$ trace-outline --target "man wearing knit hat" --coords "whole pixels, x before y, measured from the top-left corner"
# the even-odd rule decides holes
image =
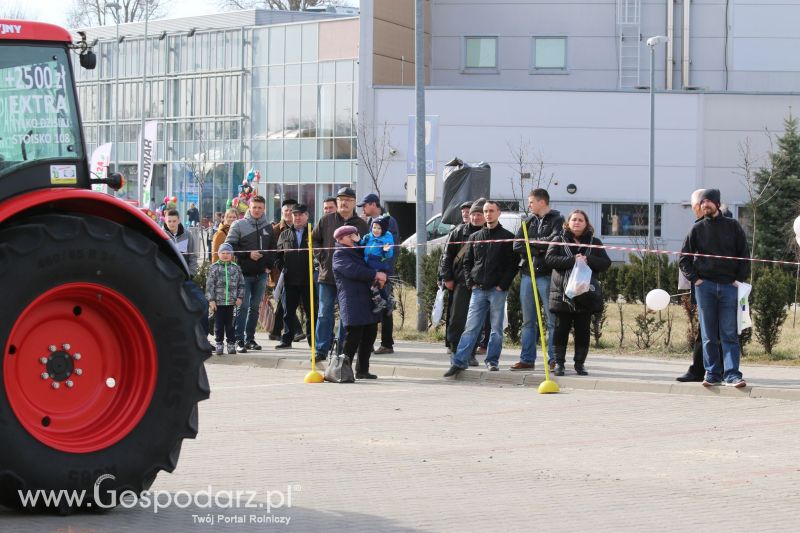
[[[721,385],[723,381],[727,385],[742,389],[746,384],[739,369],[740,353],[737,325],[738,284],[749,277],[750,265],[746,239],[743,229],[736,220],[720,215],[721,195],[719,189],[706,189],[700,195],[700,207],[703,218],[694,224],[686,238],[682,250],[682,254],[702,254],[731,257],[726,259],[686,255],[682,255],[679,263],[681,271],[693,285],[698,306],[700,327],[702,336],[705,373],[704,386],[708,387]],[[715,357],[721,343],[722,365]]]

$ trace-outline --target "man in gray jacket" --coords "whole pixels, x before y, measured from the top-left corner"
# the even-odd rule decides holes
[[[254,338],[259,311],[259,307],[265,291],[268,273],[274,264],[276,243],[273,238],[272,226],[265,216],[266,200],[261,196],[256,196],[251,199],[248,211],[244,218],[237,221],[231,226],[225,242],[232,245],[239,265],[244,275],[245,283],[245,293],[236,322],[236,348],[238,353],[245,353],[249,350],[260,350],[261,346],[256,343]]]

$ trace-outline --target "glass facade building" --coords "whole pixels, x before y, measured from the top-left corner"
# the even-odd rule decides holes
[[[89,154],[99,144],[116,141],[119,168],[128,183],[117,195],[130,200],[137,199],[138,145],[143,107],[146,120],[157,120],[157,145],[151,196],[158,204],[164,196],[176,196],[183,214],[191,201],[199,204],[204,218],[224,209],[228,200],[238,195],[241,183],[252,168],[262,174],[256,190],[268,199],[268,215],[278,219],[282,199],[295,198],[308,205],[314,219],[320,215],[322,200],[342,185],[352,185],[356,178],[356,116],[358,97],[358,19],[295,13],[292,17],[312,20],[276,24],[269,11],[254,10],[237,13],[150,22],[146,46],[141,23],[120,25],[119,72],[115,72],[116,26],[87,30],[99,60],[96,70],[75,69]],[[141,105],[146,53],[146,101]],[[215,27],[201,29],[203,20]]]

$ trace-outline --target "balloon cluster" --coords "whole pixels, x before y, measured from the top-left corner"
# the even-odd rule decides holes
[[[240,192],[238,196],[229,200],[226,204],[226,209],[233,208],[237,210],[242,217],[247,211],[252,197],[256,195],[256,192],[254,186],[261,180],[261,175],[259,171],[252,167],[243,181],[240,187]]]

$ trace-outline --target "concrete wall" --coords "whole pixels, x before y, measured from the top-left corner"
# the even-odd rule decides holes
[[[541,152],[547,174],[553,173],[557,182],[549,190],[558,209],[584,208],[595,221],[599,220],[601,203],[647,203],[649,178],[649,103],[648,94],[615,92],[460,90],[430,88],[427,92],[427,114],[439,116],[439,137],[435,203],[428,212],[440,211],[443,163],[455,156],[469,162],[487,161],[492,167],[492,196],[502,199],[513,199],[510,178],[516,174],[508,145],[529,139]],[[691,191],[700,187],[720,187],[724,201],[735,207],[747,200],[741,181],[739,144],[749,137],[756,162],[763,162],[770,144],[765,129],[779,135],[790,106],[800,106],[800,95],[775,95],[663,93],[656,97],[656,204],[663,204],[662,247],[678,249],[692,216],[686,204]],[[405,201],[408,114],[414,114],[414,90],[405,88],[380,88],[373,90],[373,113],[377,123],[387,122],[397,154],[382,183],[383,201]],[[575,184],[578,190],[573,196],[566,192],[566,185]],[[609,242],[628,243],[628,238],[606,237]],[[359,185],[362,189],[370,180],[360,174]]]
[[[544,89],[618,89],[618,46],[617,5],[614,0],[520,0],[497,2],[482,0],[433,0],[431,4],[432,59],[432,83],[439,86]],[[690,53],[691,61],[689,85],[711,90],[795,92],[800,83],[800,0],[694,0],[691,5]],[[466,35],[498,35],[499,72],[491,74],[472,74],[462,72],[464,57],[463,40]],[[546,74],[531,72],[531,36],[567,36],[567,69],[566,73]],[[649,36],[667,33],[667,0],[643,0],[641,13],[640,74],[641,85],[649,84],[649,52],[643,41]],[[681,78],[683,5],[683,1],[674,4],[674,90],[686,84]],[[658,46],[655,56],[657,87],[665,87],[665,46]]]

